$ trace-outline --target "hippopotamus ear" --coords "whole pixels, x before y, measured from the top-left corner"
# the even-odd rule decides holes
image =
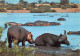
[[[31,35],[32,35],[30,31],[29,33]]]
[[[64,30],[64,34],[66,37],[66,30]]]
[[[60,38],[57,40],[60,42],[64,41],[66,38],[66,36],[61,34],[60,33]]]
[[[32,38],[33,36],[31,32],[30,31],[29,33],[31,36]]]

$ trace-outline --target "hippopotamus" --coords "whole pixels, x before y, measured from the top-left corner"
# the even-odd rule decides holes
[[[42,26],[40,25],[44,26],[48,25],[49,27],[49,22],[47,21],[41,21],[39,20],[34,22],[35,26]]]
[[[38,46],[47,46],[60,47],[62,43],[63,44],[70,45],[69,41],[67,40],[66,31],[65,31],[64,35],[60,34],[60,36],[58,36],[54,34],[49,33],[45,33],[39,36],[35,39],[35,45]]]
[[[15,25],[19,26],[23,25],[20,23],[12,22],[8,22],[7,25],[11,26],[15,26]]]
[[[16,43],[18,46],[18,43],[22,42],[22,46],[25,46],[25,41],[27,41],[31,44],[35,43],[34,42],[33,37],[32,39],[33,35],[31,34],[32,33],[28,31],[22,27],[18,26],[10,26],[12,27],[8,28],[7,37],[8,37],[8,41],[9,45],[8,45],[10,49],[12,46],[13,45],[11,45],[14,40],[17,40],[17,43]]]
[[[59,18],[59,19],[56,20],[58,21],[65,21],[67,20],[63,18]]]
[[[72,34],[80,35],[80,31],[69,31],[67,34],[71,35]]]

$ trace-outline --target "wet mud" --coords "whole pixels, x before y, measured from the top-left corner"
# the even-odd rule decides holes
[[[70,49],[72,48],[60,47],[48,47],[40,46],[36,46],[38,47],[33,47],[37,49],[34,51],[34,56],[80,56],[80,50],[79,49],[75,50]]]

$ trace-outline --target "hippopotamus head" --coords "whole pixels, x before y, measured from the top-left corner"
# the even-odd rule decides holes
[[[30,33],[32,32],[28,32],[27,37],[27,41],[31,44],[35,43],[34,42],[33,37],[32,39],[33,35]]]
[[[66,31],[64,31],[64,35],[60,34],[60,38],[57,40],[62,44],[70,45],[70,44],[68,40],[67,41]]]
[[[66,34],[70,34],[69,35],[73,33],[70,31]]]

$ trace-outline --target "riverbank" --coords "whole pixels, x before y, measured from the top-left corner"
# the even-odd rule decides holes
[[[58,47],[44,47],[40,46],[39,48],[38,46],[38,50],[34,53],[34,56],[80,56],[80,50],[79,49],[75,50],[69,49],[70,48]]]
[[[66,10],[59,8],[51,8],[51,10],[56,10],[56,12],[53,13],[68,13],[76,12],[80,12],[80,8],[67,8]],[[30,10],[6,10],[6,12],[0,12],[1,13],[30,13]],[[52,13],[54,12],[44,12],[47,13]]]
[[[69,8],[65,9],[59,8],[50,8],[51,10],[55,10],[57,12],[44,12],[47,13],[69,13],[76,12],[80,12],[80,4],[76,4],[78,5],[78,8]],[[22,10],[6,10],[6,12],[0,12],[1,13],[31,13],[31,11],[29,10],[24,10],[26,9]],[[41,4],[36,4],[36,6],[39,6]],[[49,4],[42,4],[45,5],[49,6]],[[37,8],[36,8],[34,9],[39,9]]]

